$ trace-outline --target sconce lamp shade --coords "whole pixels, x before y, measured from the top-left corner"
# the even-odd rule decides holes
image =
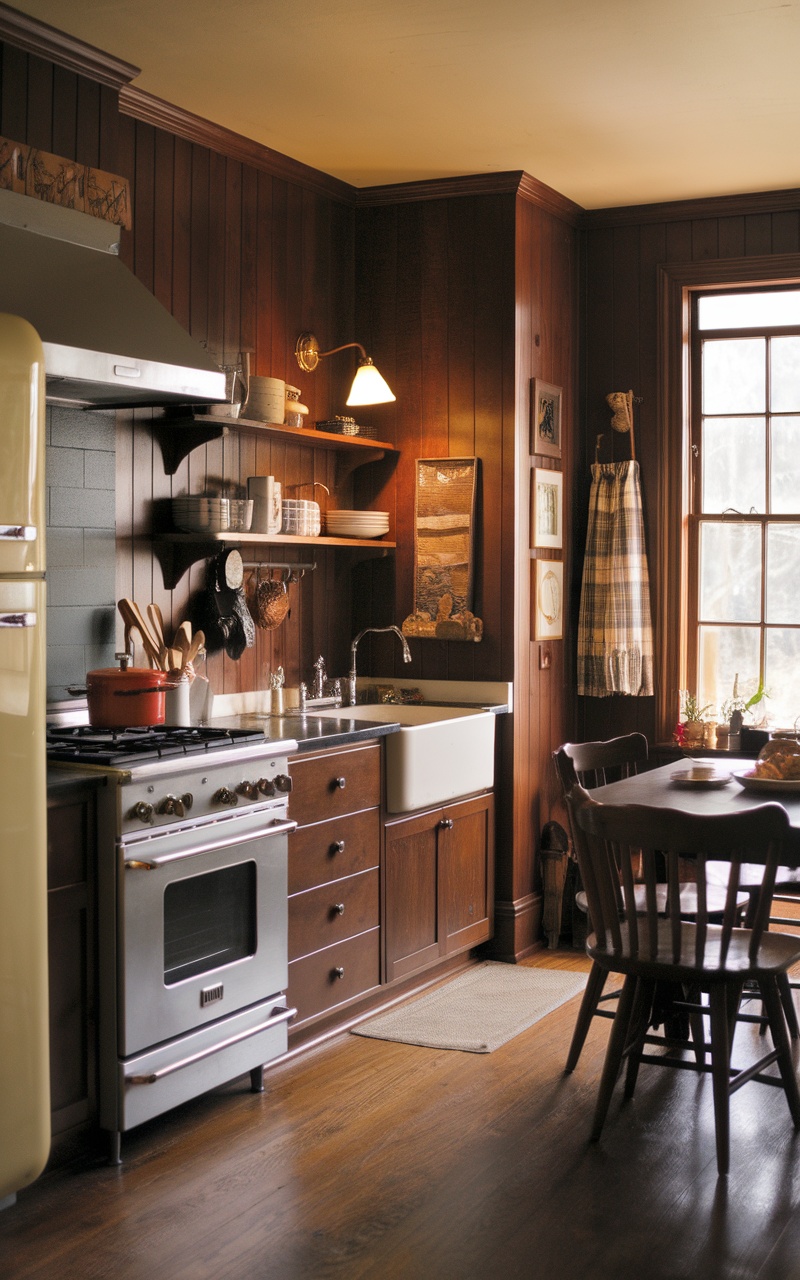
[[[364,406],[395,401],[395,397],[385,380],[376,368],[362,345],[356,342],[347,343],[325,352],[320,352],[317,340],[312,333],[303,333],[298,337],[295,353],[298,364],[303,371],[310,372],[316,368],[320,359],[352,347],[358,348],[361,354],[359,365],[346,404],[350,406]]]
[[[386,382],[369,357],[365,357],[360,363],[355,375],[349,395],[346,402],[347,406],[365,406],[393,402],[396,398]]]

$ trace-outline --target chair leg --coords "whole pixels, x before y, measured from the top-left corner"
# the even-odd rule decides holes
[[[705,1032],[704,1015],[699,1012],[690,1012],[689,1017],[695,1060],[698,1067],[702,1069],[705,1064]],[[687,1000],[698,1005],[702,1003],[702,992],[699,987],[690,984],[687,988]]]
[[[595,1013],[609,972],[595,962],[592,966],[580,1007],[565,1067],[565,1073],[571,1073],[577,1064],[593,1017]]]
[[[628,1041],[629,1029],[638,980],[634,975],[628,975],[625,979],[608,1043],[598,1094],[591,1135],[591,1141],[597,1141],[600,1137],[619,1072],[625,1047]]]
[[[777,977],[777,983],[788,1029],[793,1041],[800,1039],[800,1029],[789,980],[787,973],[779,973]]]
[[[639,979],[629,1026],[628,1049],[628,1058],[624,1094],[627,1099],[634,1095],[645,1037],[651,1022],[653,1003],[656,986],[654,981]]]
[[[729,997],[725,984],[715,983],[710,988],[710,1028],[712,1077],[715,1118],[717,1165],[719,1176],[727,1175],[729,1168],[730,1135],[729,1112],[729,1078],[730,1056],[729,1029]]]
[[[780,978],[785,975],[763,977],[759,983],[774,1045],[778,1053],[777,1061],[791,1115],[796,1128],[800,1127],[800,1096],[782,1004],[780,989]]]

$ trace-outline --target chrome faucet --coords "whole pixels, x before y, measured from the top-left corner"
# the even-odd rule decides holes
[[[384,627],[368,627],[364,629],[356,636],[351,645],[351,654],[350,669],[347,682],[348,698],[348,705],[355,706],[357,702],[357,685],[356,654],[358,643],[366,633],[379,633],[394,632],[400,640],[402,647],[402,654],[404,663],[411,663],[412,657],[406,639],[401,630],[395,625]]]

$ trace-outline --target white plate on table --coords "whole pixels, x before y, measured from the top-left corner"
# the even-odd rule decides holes
[[[706,770],[686,769],[672,772],[669,778],[673,784],[680,787],[707,789],[719,788],[727,785],[731,778],[730,772],[719,773],[715,772],[710,773]]]
[[[800,793],[800,779],[776,779],[756,777],[752,770],[734,771],[733,778],[746,790],[761,793],[775,792],[780,793]]]

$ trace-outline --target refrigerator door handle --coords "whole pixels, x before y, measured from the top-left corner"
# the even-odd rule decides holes
[[[17,612],[13,613],[0,613],[0,628],[28,628],[35,627],[37,623],[37,616],[35,612]]]
[[[21,541],[30,542],[36,540],[37,534],[37,530],[35,526],[14,525],[0,525],[0,540]]]

